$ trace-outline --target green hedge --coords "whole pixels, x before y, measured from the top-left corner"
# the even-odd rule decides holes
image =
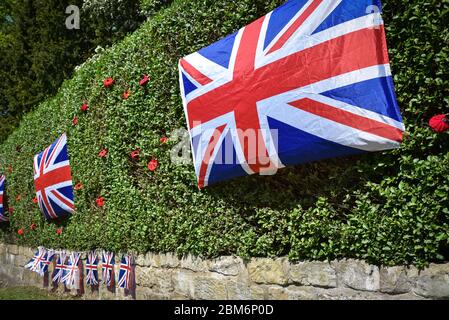
[[[431,261],[449,260],[449,186],[448,182],[449,134],[434,134],[425,123],[434,113],[447,111],[449,80],[447,69],[449,54],[447,21],[449,9],[449,0],[385,1],[384,16],[398,96],[409,134],[400,150],[324,161],[284,169],[274,176],[249,176],[198,191],[192,165],[178,166],[170,162],[170,149],[178,142],[172,137],[167,144],[160,144],[160,138],[186,125],[178,85],[177,62],[179,58],[219,39],[278,6],[283,1],[249,0],[178,0],[156,14],[136,32],[117,45],[86,62],[71,80],[65,82],[56,96],[46,101],[25,117],[20,126],[0,148],[0,172],[12,164],[13,172],[8,174],[7,188],[9,205],[14,207],[9,227],[1,227],[6,240],[28,245],[82,249],[97,247],[114,250],[188,252],[205,256],[236,254],[244,257],[289,255],[291,259],[329,259],[341,257],[362,258],[374,263],[394,264],[409,263],[422,266]],[[76,213],[60,222],[45,222],[34,203],[32,157],[59,136],[63,131],[68,133],[71,166],[74,182],[83,182],[84,188],[76,192]],[[161,165],[154,173],[146,169],[146,162],[156,157]],[[137,84],[143,72],[151,75],[151,82],[145,89]],[[103,89],[102,80],[110,76],[117,81],[111,90]],[[138,146],[141,150],[140,160],[133,163],[128,154]],[[83,115],[79,110],[83,100],[88,100],[89,111]],[[97,208],[95,198],[105,196],[105,208]],[[110,151],[103,160],[97,154],[105,146]],[[131,97],[124,101],[121,96],[125,89],[131,90]],[[73,127],[71,121],[76,114],[80,123]],[[16,234],[18,228],[26,229],[23,237]],[[62,226],[64,232],[59,237],[55,230]],[[33,222],[38,225],[35,231],[28,229]],[[18,194],[22,195],[22,201],[15,200]]]

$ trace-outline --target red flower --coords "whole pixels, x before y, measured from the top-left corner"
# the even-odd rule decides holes
[[[8,166],[8,170],[11,174],[13,172],[13,168],[10,164],[10,166]]]
[[[151,171],[154,172],[157,168],[158,167],[158,163],[157,159],[153,159],[147,164],[147,168]]]
[[[17,231],[18,235],[23,235],[24,234],[24,230],[22,228]]]
[[[140,150],[138,149],[134,149],[136,150],[132,151],[130,155],[133,160],[138,160],[140,155]]]
[[[78,117],[75,116],[72,120],[72,123],[75,127],[78,123]]]
[[[56,231],[57,234],[60,235],[62,234],[63,228],[58,228]]]
[[[32,200],[35,205],[36,203],[37,205],[38,201],[37,197],[34,197],[33,200]]]
[[[83,187],[82,183],[78,182],[74,187],[75,190],[79,190],[83,188]]]
[[[128,99],[131,93],[128,91],[126,91],[124,92],[122,97],[124,98],[122,99],[126,99],[124,100]]]
[[[162,137],[161,139],[160,137],[160,141],[163,145],[164,144],[168,142],[168,138],[166,137]]]
[[[429,125],[434,131],[438,133],[442,133],[449,130],[449,120],[447,116],[443,114],[441,114],[439,115],[433,116],[429,121]]]
[[[146,86],[148,83],[150,79],[148,76],[149,75],[143,75],[143,78],[141,79],[139,84],[141,85],[139,86]]]
[[[100,151],[98,155],[99,155],[99,157],[103,158],[107,155],[108,151],[107,149],[104,149]]]
[[[8,211],[11,215],[14,211],[14,208],[13,207],[10,207],[9,206]]]
[[[30,229],[32,230],[35,230],[37,227],[35,223],[33,223],[30,225]]]
[[[100,197],[96,199],[96,203],[99,207],[103,207],[104,205],[104,197],[100,196],[102,197]]]
[[[80,107],[82,108],[80,108],[82,112],[86,112],[88,110],[89,106],[85,103]]]
[[[21,200],[21,194],[18,194],[16,198],[16,201],[20,202]]]
[[[113,77],[110,77],[104,80],[103,81],[104,87],[108,88],[112,86],[113,85],[115,81],[111,78]]]

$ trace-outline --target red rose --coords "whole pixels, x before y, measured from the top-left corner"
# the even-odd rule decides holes
[[[104,87],[108,88],[112,86],[113,85],[115,81],[111,78],[113,77],[110,77],[104,80],[103,81]]]
[[[156,159],[152,159],[147,165],[147,167],[149,170],[153,172],[157,169],[158,165],[158,161]]]
[[[21,194],[18,194],[16,198],[16,201],[20,202],[21,200]]]
[[[58,228],[56,231],[57,234],[60,235],[62,234],[63,228]]]
[[[134,149],[136,150],[132,151],[130,155],[133,160],[138,160],[140,155],[140,150],[138,149]]]
[[[82,108],[80,108],[82,112],[86,112],[88,110],[89,106],[85,103],[80,107]]]
[[[13,207],[10,207],[9,206],[8,211],[11,215],[14,211],[14,208]]]
[[[168,138],[166,137],[162,137],[161,139],[160,137],[160,141],[163,145],[164,144],[168,142]]]
[[[32,200],[35,205],[36,203],[37,205],[38,201],[37,197],[34,197],[33,200]]]
[[[78,123],[78,118],[75,116],[72,120],[72,123],[75,127]]]
[[[24,230],[22,228],[17,231],[18,235],[23,235],[24,234]]]
[[[37,227],[35,223],[33,223],[30,225],[30,229],[32,230],[35,230]]]
[[[104,205],[104,197],[100,196],[102,197],[100,197],[96,199],[96,203],[99,207],[103,207]]]
[[[100,151],[98,155],[99,155],[99,157],[103,158],[107,155],[108,151],[107,149],[104,149]]]
[[[83,187],[82,183],[78,182],[80,183],[77,183],[74,187],[75,190],[79,190],[83,188]]]
[[[433,116],[429,121],[429,125],[434,131],[438,133],[442,133],[449,130],[449,120],[447,116],[443,114],[441,114],[439,115]]]
[[[130,94],[130,92],[128,91],[126,91],[124,92],[122,97],[124,98],[122,99],[126,99],[125,100],[129,98]]]
[[[148,83],[150,79],[148,76],[149,75],[143,75],[143,78],[141,79],[139,84],[141,85],[139,86],[146,86]]]

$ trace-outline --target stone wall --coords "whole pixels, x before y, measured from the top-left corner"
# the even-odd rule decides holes
[[[285,258],[272,259],[262,258],[255,258],[246,263],[238,257],[222,257],[212,260],[205,260],[189,255],[180,259],[176,255],[148,253],[136,257],[136,287],[135,298],[140,299],[304,299],[440,299],[449,298],[449,264],[431,264],[427,269],[420,271],[413,267],[379,267],[353,259],[327,262],[309,262],[291,263]],[[0,244],[0,285],[29,285],[44,288],[44,279],[22,267],[33,255],[35,249],[11,245]],[[99,290],[92,292],[87,286],[82,297],[86,299],[132,299],[129,295],[125,296],[123,290],[118,288],[113,293],[106,289],[104,285],[100,285]],[[76,291],[72,290],[64,293],[75,295]],[[58,292],[65,292],[59,285]]]

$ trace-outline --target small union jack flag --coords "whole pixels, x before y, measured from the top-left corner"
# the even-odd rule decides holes
[[[4,194],[6,178],[4,175],[0,175],[0,222],[7,222],[9,219],[5,216],[4,211]]]
[[[381,0],[291,0],[231,35],[180,60],[179,64],[181,92],[190,135],[195,169],[200,188],[225,180],[249,174],[273,174],[282,167],[334,157],[399,148],[403,137],[404,126],[394,90],[381,11]]]
[[[67,149],[67,139],[66,134],[64,134],[41,153],[37,154],[34,158],[34,183],[39,206],[41,211],[46,219],[54,219],[74,212],[74,199],[72,179]]]
[[[92,251],[87,254],[86,267],[85,265],[86,271],[86,284],[94,286],[98,285],[98,259],[96,251]]]
[[[55,283],[61,283],[64,276],[65,276],[67,268],[66,264],[67,256],[66,252],[64,251],[60,251],[58,257],[55,267],[52,274],[52,282]]]
[[[44,269],[45,265],[44,263],[47,259],[47,252],[45,248],[43,247],[39,247],[32,259],[24,266],[25,268],[37,273],[42,276],[43,276],[45,271]]]
[[[48,270],[49,266],[53,260],[53,259],[55,255],[55,251],[51,249],[48,249],[47,252],[46,256],[44,261],[42,262],[43,266],[41,274],[43,276]]]
[[[63,276],[61,281],[68,287],[72,289],[79,289],[79,285],[80,273],[79,266],[80,258],[81,254],[76,252],[72,252],[69,257],[68,262],[66,266],[66,271],[64,276]]]
[[[110,252],[103,252],[102,259],[102,275],[103,281],[108,287],[111,286],[113,278],[114,278],[114,268],[115,262],[114,253]]]
[[[124,255],[121,261],[120,266],[119,273],[118,286],[125,289],[129,290],[131,288],[133,279],[132,280],[133,272],[133,262],[132,257],[128,255]]]

